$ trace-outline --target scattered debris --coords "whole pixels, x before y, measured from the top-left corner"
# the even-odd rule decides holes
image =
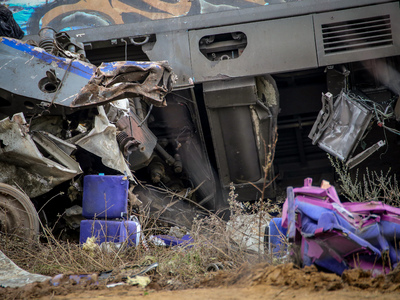
[[[168,235],[171,236],[178,238],[183,238],[183,236],[187,234],[186,230],[183,229],[177,226],[172,226],[169,230]]]
[[[83,243],[82,248],[84,251],[88,251],[91,256],[95,255],[92,253],[96,250],[94,249],[98,249],[99,245],[96,242],[97,238],[93,236],[87,238],[85,243]]]
[[[137,285],[140,287],[145,288],[151,281],[151,279],[147,276],[136,276],[132,277],[132,278],[128,276],[127,279],[126,283],[130,285]]]
[[[149,265],[140,265],[128,266],[124,268],[121,270],[111,270],[99,273],[99,280],[106,280],[107,282],[111,282],[116,280],[120,280],[129,284],[128,281],[133,282],[134,278],[139,277],[145,277],[141,275],[143,275],[151,272],[155,270],[156,270],[159,265],[157,262]],[[138,269],[142,269],[139,272]]]
[[[180,246],[190,246],[194,242],[193,238],[189,235],[185,235],[181,237],[183,238],[178,238],[173,236],[165,235],[158,235],[154,236],[152,234],[149,238],[149,241],[153,243],[154,245],[159,246],[175,246],[179,245]]]
[[[346,270],[352,268],[359,268],[363,270],[371,271],[372,275],[386,274],[398,265],[400,254],[397,244],[396,232],[400,232],[400,209],[375,201],[354,203],[350,202],[341,203],[333,185],[326,189],[312,186],[312,178],[306,178],[303,188],[288,188],[288,197],[283,207],[282,226],[288,229],[288,238],[300,248],[303,265],[309,265],[313,264],[340,275]]]
[[[209,272],[213,272],[226,269],[229,269],[233,267],[233,262],[228,261],[226,262],[218,262],[209,264],[206,269]]]
[[[66,282],[69,282],[75,284],[95,285],[99,285],[98,279],[98,275],[96,274],[82,275],[70,275],[58,274],[50,279],[50,283],[54,286],[58,286]]]
[[[82,207],[78,205],[75,205],[65,210],[65,214],[63,217],[66,221],[67,225],[72,229],[77,230],[75,229],[79,229],[80,225],[80,223],[83,219],[82,212]]]
[[[268,228],[270,221],[270,216],[267,212],[261,211],[255,214],[243,214],[231,216],[231,220],[227,222],[227,234],[231,235],[233,240],[244,249],[262,253],[265,253],[264,244],[265,246],[265,231],[267,226]]]
[[[115,287],[118,286],[126,285],[127,284],[123,282],[119,282],[117,283],[107,284],[106,287],[109,288]]]

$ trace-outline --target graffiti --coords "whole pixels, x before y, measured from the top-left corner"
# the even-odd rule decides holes
[[[14,13],[14,18],[26,34],[36,34],[43,26],[50,26],[58,31],[109,25],[134,23],[152,20],[171,18],[218,12],[228,10],[243,9],[265,5],[274,4],[274,1],[262,0],[28,0],[9,0],[7,1],[0,1],[1,4],[5,4]],[[285,2],[279,1],[275,0],[275,3]]]

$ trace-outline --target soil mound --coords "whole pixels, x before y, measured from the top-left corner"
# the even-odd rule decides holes
[[[330,291],[338,290],[346,288],[351,288],[383,292],[392,292],[400,289],[400,266],[398,266],[391,272],[385,276],[381,275],[373,277],[370,272],[359,269],[346,270],[341,276],[334,274],[320,271],[313,265],[300,268],[290,263],[274,266],[266,264],[261,264],[254,266],[245,265],[237,272],[221,272],[217,274],[212,278],[208,278],[203,284],[210,287],[237,285],[242,286],[268,285],[279,286],[286,286],[293,289],[307,288],[314,291],[319,291],[323,290]]]

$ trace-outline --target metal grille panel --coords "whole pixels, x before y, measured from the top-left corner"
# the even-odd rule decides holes
[[[326,24],[322,24],[321,26],[323,41],[324,53],[329,54],[364,49],[368,49],[383,46],[393,45],[391,22],[390,15],[383,15],[369,18],[357,19],[341,22]]]

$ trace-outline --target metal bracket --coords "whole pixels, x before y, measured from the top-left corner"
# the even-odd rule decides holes
[[[308,136],[312,140],[312,144],[315,145],[318,141],[322,135],[323,133],[329,125],[331,120],[333,117],[333,96],[330,92],[323,94],[321,99],[322,103],[322,108],[319,113],[317,118]]]
[[[386,144],[385,141],[381,140],[357,155],[347,161],[346,166],[348,166],[350,170],[351,169],[363,161],[374,153],[380,148]]]

